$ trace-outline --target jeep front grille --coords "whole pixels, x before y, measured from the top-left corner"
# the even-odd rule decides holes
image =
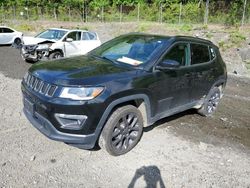
[[[51,97],[53,96],[57,88],[57,86],[55,85],[50,84],[30,74],[28,74],[24,79],[24,81],[28,87],[36,92],[46,96]]]

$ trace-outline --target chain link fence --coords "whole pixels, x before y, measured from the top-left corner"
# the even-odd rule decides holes
[[[107,6],[97,7],[85,6],[84,4],[77,6],[31,6],[27,7],[23,6],[7,6],[2,4],[0,8],[0,19],[2,23],[4,23],[9,20],[48,20],[86,22],[127,22],[146,21],[164,23],[205,23],[203,24],[212,23],[224,23],[227,21],[226,19],[229,12],[220,12],[221,5],[217,3],[216,5],[211,4],[209,8],[205,5],[200,5],[189,3],[185,5],[180,3],[170,6],[159,4],[152,4],[152,6],[148,6],[148,4],[127,5],[123,5]],[[243,24],[250,23],[250,19],[249,8],[246,9],[244,16],[243,15],[243,6],[242,9],[243,21],[239,15],[238,22],[243,22]]]

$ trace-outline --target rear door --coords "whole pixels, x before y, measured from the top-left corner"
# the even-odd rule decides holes
[[[85,31],[87,32],[82,32],[81,44],[80,45],[81,50],[81,54],[85,54],[97,47],[100,46],[100,42],[96,34],[94,33],[89,32]]]
[[[201,99],[207,95],[214,82],[215,78],[214,74],[215,68],[215,53],[212,47],[208,46],[210,45],[195,43],[191,43],[190,46],[191,56],[190,69],[192,73],[192,77],[193,77],[191,85],[192,85],[191,96],[190,96],[192,101],[196,101]]]

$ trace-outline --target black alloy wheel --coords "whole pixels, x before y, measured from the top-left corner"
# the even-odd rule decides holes
[[[213,87],[215,88],[211,89],[204,102],[203,106],[199,109],[198,108],[198,113],[204,116],[211,116],[216,110],[218,106],[221,96],[221,92],[219,88],[217,87]]]
[[[100,137],[99,144],[100,146],[105,148],[110,154],[115,156],[124,154],[131,150],[139,141],[141,137],[143,129],[143,121],[142,116],[139,110],[135,107],[131,105],[129,105],[117,109],[117,110],[113,112],[106,124],[104,128]]]

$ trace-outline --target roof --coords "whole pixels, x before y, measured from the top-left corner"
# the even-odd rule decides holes
[[[197,37],[187,36],[182,35],[184,36],[179,35],[173,36],[160,35],[156,34],[140,33],[137,32],[133,33],[129,33],[124,35],[134,35],[145,36],[160,37],[165,38],[174,42],[175,41],[186,41],[199,42],[209,44],[211,44],[209,45],[214,44],[210,41],[202,38]]]
[[[72,29],[56,28],[50,28],[47,30],[55,30],[68,31],[66,32],[71,31],[85,31],[86,33],[86,30]]]

